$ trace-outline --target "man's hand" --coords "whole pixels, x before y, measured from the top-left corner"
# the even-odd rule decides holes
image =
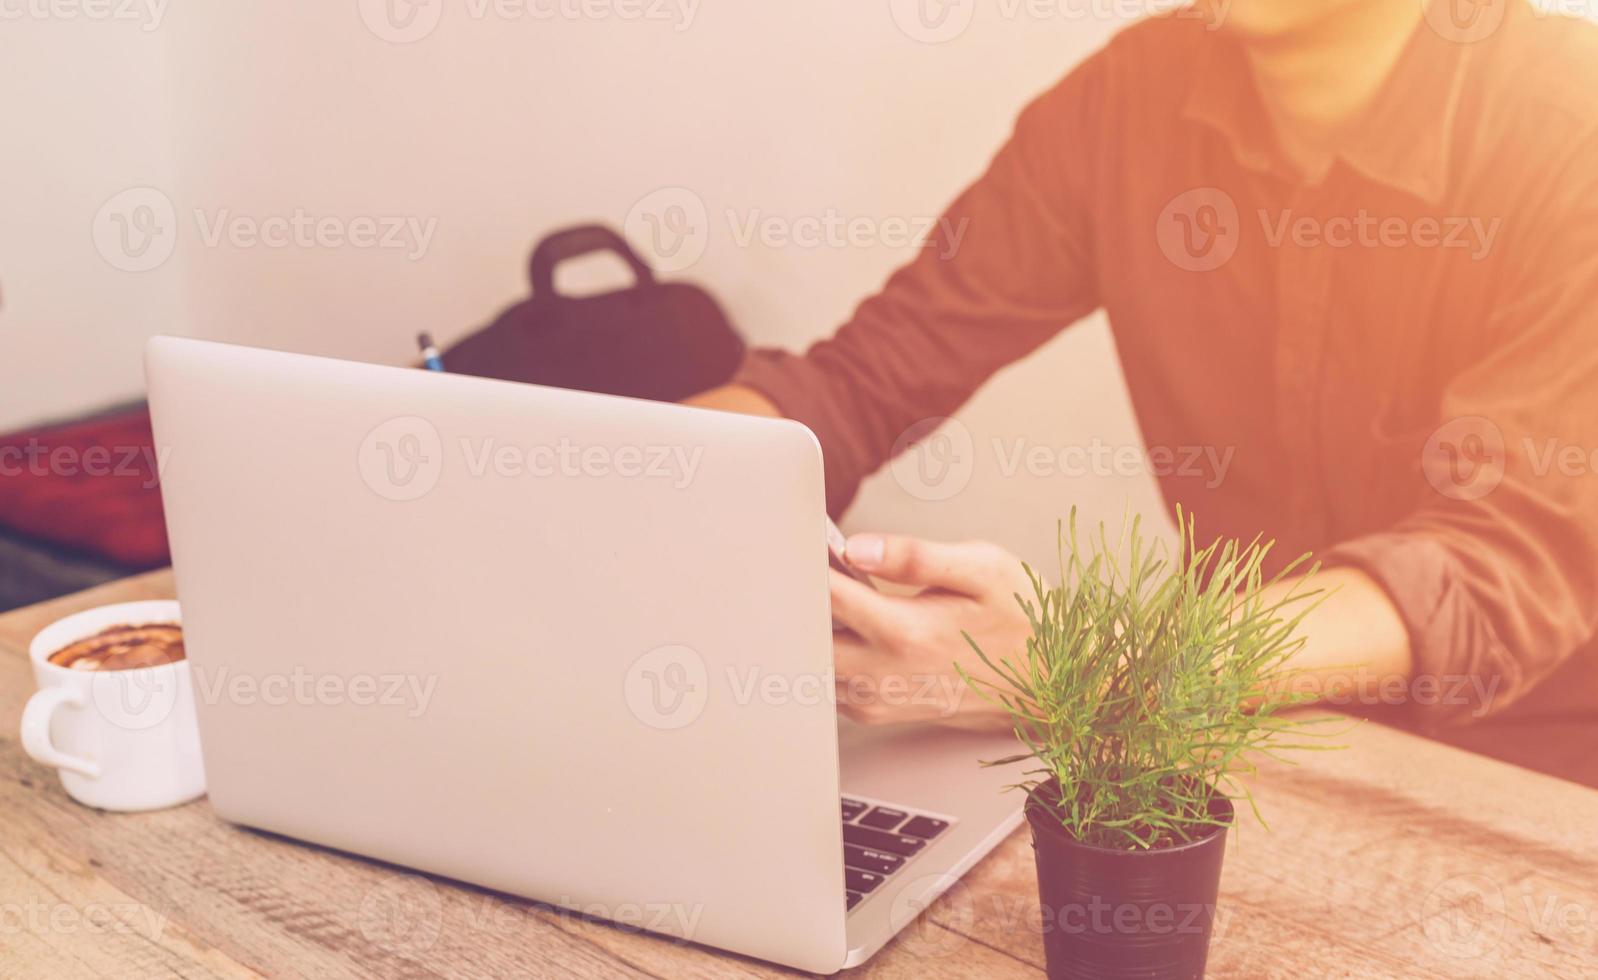
[[[972,676],[997,680],[961,636],[967,632],[991,659],[1011,658],[1023,650],[1031,630],[1015,595],[1030,598],[1034,592],[1019,560],[997,545],[984,542],[941,543],[894,535],[862,534],[849,538],[846,554],[851,564],[874,577],[923,590],[912,596],[886,596],[833,570],[831,577],[832,617],[848,630],[834,634],[839,710],[856,721],[874,723],[937,720],[971,728],[1008,729],[1010,716],[968,687],[953,667],[956,661]]]

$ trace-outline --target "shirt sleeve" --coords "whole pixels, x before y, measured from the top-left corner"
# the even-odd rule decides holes
[[[1090,59],[1023,111],[1012,135],[983,176],[960,195],[943,216],[915,259],[893,275],[881,291],[864,302],[832,338],[816,343],[802,357],[769,348],[752,351],[733,381],[761,392],[786,415],[811,427],[824,451],[828,508],[835,516],[849,504],[861,480],[888,460],[912,425],[953,412],[995,371],[1029,352],[1098,306],[1084,195],[1094,143],[1090,136],[1099,99],[1102,54]]]
[[[1507,708],[1589,642],[1598,628],[1598,379],[1598,174],[1598,142],[1591,140],[1562,171],[1551,169],[1547,186],[1557,190],[1508,246],[1516,249],[1501,303],[1488,319],[1494,349],[1455,378],[1444,392],[1436,429],[1421,455],[1429,499],[1396,525],[1338,546],[1325,556],[1325,564],[1359,567],[1385,588],[1406,624],[1415,661],[1408,702],[1414,719],[1431,728],[1485,717]]]

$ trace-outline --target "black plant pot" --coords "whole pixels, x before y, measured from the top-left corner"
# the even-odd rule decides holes
[[[1210,814],[1224,823],[1191,843],[1144,851],[1117,850],[1086,845],[1070,836],[1050,809],[1059,798],[1059,786],[1051,779],[1030,794],[1025,808],[1035,848],[1048,978],[1055,980],[1197,980],[1204,974],[1225,848],[1226,832],[1235,814],[1231,802],[1217,793],[1211,801]]]

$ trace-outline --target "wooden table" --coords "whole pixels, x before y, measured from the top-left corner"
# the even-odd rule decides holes
[[[450,976],[778,976],[789,971],[236,827],[217,820],[205,800],[161,813],[122,815],[88,810],[67,799],[54,773],[24,757],[16,738],[21,708],[33,685],[24,651],[33,632],[63,614],[95,604],[172,595],[170,575],[154,573],[0,617],[0,977],[291,976],[392,978]],[[1340,739],[1350,748],[1267,769],[1252,783],[1271,832],[1244,815],[1229,845],[1209,975],[1217,977],[1598,977],[1598,792],[1367,723]],[[1039,976],[1043,954],[1030,845],[1018,832],[860,972],[877,977]]]

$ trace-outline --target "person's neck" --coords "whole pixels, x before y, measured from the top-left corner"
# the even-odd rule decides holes
[[[1263,104],[1273,126],[1279,144],[1289,163],[1311,182],[1318,182],[1329,168],[1342,140],[1372,101],[1393,68],[1422,16],[1421,5],[1413,0],[1370,0],[1343,11],[1301,34],[1245,41],[1244,48]]]

